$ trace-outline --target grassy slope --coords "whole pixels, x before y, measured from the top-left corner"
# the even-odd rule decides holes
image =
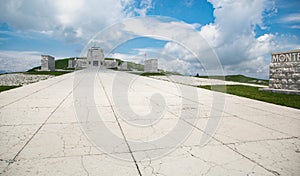
[[[128,69],[135,69],[139,71],[144,71],[144,65],[140,64],[138,64],[131,62],[127,62],[127,65]]]
[[[201,78],[206,78],[215,79],[224,80],[224,77],[226,81],[231,81],[245,83],[250,83],[264,85],[268,85],[268,80],[265,80],[253,78],[242,75],[229,75],[225,76],[197,76]]]
[[[26,71],[28,72],[24,72],[24,74],[37,75],[50,75],[57,76],[69,73],[71,72],[65,71]]]
[[[16,88],[21,86],[0,86],[0,92],[4,91],[15,88]]]
[[[165,76],[166,74],[158,72],[145,72],[139,75],[143,76]]]
[[[269,92],[259,91],[257,87],[246,86],[238,85],[227,85],[226,87],[222,86],[198,86],[198,87],[221,92],[227,91],[225,92],[227,93],[243,97],[245,97],[262,101],[276,104],[295,108],[300,109],[300,96],[298,95],[293,95],[277,93]]]
[[[110,58],[106,58],[103,60],[116,60],[118,62],[118,66],[122,64],[123,62],[123,61],[119,59]]]
[[[37,67],[35,67],[31,69],[26,72],[24,72],[25,74],[42,75],[52,75],[57,76],[62,75],[70,72],[64,71],[51,71],[53,72],[47,71],[35,71],[36,69],[40,69],[41,67],[39,66]],[[65,59],[55,60],[55,68],[58,69],[67,70],[71,70],[67,68],[68,66],[68,60],[71,58],[67,58]]]
[[[55,60],[55,68],[58,69],[62,69],[67,70],[68,64],[68,60],[71,58],[67,58],[65,59]]]

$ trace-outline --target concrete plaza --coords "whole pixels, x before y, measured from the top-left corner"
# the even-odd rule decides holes
[[[0,93],[0,175],[149,175],[275,175],[300,175],[300,110],[221,93],[214,92],[177,83],[108,70],[91,71],[83,70],[50,79]]]

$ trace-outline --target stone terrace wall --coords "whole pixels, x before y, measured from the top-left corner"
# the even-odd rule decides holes
[[[283,61],[276,61],[273,56],[273,60],[270,66],[270,73],[269,88],[278,89],[279,89],[300,90],[300,62],[298,58],[294,59],[292,62],[287,60],[284,61],[284,57],[282,54],[281,59]],[[295,55],[296,58],[299,55]]]

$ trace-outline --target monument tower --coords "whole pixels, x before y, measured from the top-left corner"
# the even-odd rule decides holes
[[[88,67],[97,67],[104,64],[104,57],[103,50],[99,47],[93,47],[88,50],[87,57]]]

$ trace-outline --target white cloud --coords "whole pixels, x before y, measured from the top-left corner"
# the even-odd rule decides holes
[[[264,23],[263,25],[264,18],[263,13],[269,8],[270,2],[261,0],[245,1],[209,0],[213,5],[215,9],[214,12],[215,19],[214,23],[209,24],[202,27],[200,32],[201,34],[215,50],[224,68],[226,73],[233,73],[231,72],[267,78],[268,74],[269,54],[276,45],[276,36],[272,34],[265,34],[256,38],[255,30],[256,26],[260,26],[264,28]]]
[[[290,28],[295,29],[300,29],[300,25],[294,25],[290,26]]]
[[[36,51],[6,51],[0,50],[0,62],[1,62],[0,66],[0,70],[8,72],[12,72],[25,71],[32,68],[40,65],[41,55],[41,53]]]
[[[143,63],[145,59],[144,55],[142,54],[143,55],[139,54],[135,55],[131,54],[117,53],[112,53],[107,56],[107,57],[111,58],[115,58],[120,59],[124,61],[130,61],[136,63],[143,64]]]
[[[300,23],[300,13],[294,13],[296,14],[291,14],[287,16],[281,18],[279,21],[283,23]]]
[[[153,6],[152,0],[143,0],[138,3],[138,1],[132,0],[122,0],[120,1],[124,9],[124,11],[127,15],[127,16],[131,17],[136,16],[140,16],[145,17],[147,13],[147,11],[154,7]]]
[[[180,63],[190,63],[186,65],[194,68],[186,69],[181,69],[185,71],[181,73],[189,73],[193,70],[198,66],[198,70],[203,68],[194,63],[201,61],[201,62],[205,63],[205,69],[215,70],[218,65],[218,61],[213,51],[200,34],[198,30],[197,32],[192,25],[181,22],[175,21],[168,18],[156,17],[148,17],[146,18],[140,18],[130,19],[121,23],[123,24],[116,25],[98,34],[90,43],[91,46],[96,43],[103,48],[105,53],[107,54],[116,47],[121,44],[125,43],[127,41],[140,36],[149,37],[159,40],[169,41],[161,50],[157,55],[158,61],[167,60],[163,63],[169,64],[172,71],[172,64],[175,64],[175,61],[183,61]],[[184,65],[180,67],[185,68]],[[122,36],[120,37],[114,37],[116,36]],[[85,48],[89,48],[88,46]]]
[[[140,35],[154,34],[153,38],[162,39],[165,37],[173,40],[176,42],[171,42],[167,43],[161,52],[166,58],[173,58],[166,56],[174,56],[173,60],[178,61],[188,61],[190,68],[193,73],[196,69],[196,60],[200,59],[201,64],[205,67],[209,69],[207,65],[210,61],[215,59],[215,55],[211,54],[210,47],[214,49],[224,68],[225,73],[244,74],[251,76],[268,78],[268,67],[270,60],[270,54],[271,52],[290,47],[292,37],[288,35],[285,43],[279,35],[268,33],[257,37],[255,31],[257,25],[264,29],[264,19],[265,11],[272,9],[274,4],[267,1],[256,0],[252,1],[246,1],[210,0],[216,10],[214,10],[215,22],[201,27],[200,32],[194,31],[194,27],[178,22],[173,21],[169,22],[152,20],[151,22],[144,21],[144,23],[133,21],[125,27],[125,30],[133,32]],[[209,46],[202,40],[200,39],[199,34],[204,37],[209,44]],[[176,67],[176,64],[169,59],[169,65]],[[189,69],[180,69],[186,71],[182,73],[187,73]],[[194,54],[189,51],[196,51]],[[196,59],[195,55],[199,56]],[[198,69],[202,68],[200,65]],[[176,41],[180,41],[178,44]],[[292,46],[296,47],[297,45]]]
[[[0,50],[0,71],[13,72],[21,72],[26,71],[34,67],[40,66],[41,64],[41,55],[45,53],[43,53],[38,51],[24,51],[4,50]],[[66,58],[66,57],[59,56],[55,56],[55,60]]]
[[[207,0],[214,6],[214,22],[203,26],[196,24],[187,24],[175,21],[168,21],[164,19],[131,20],[125,24],[118,24],[119,27],[113,29],[105,36],[101,36],[92,40],[89,44],[99,43],[107,53],[112,49],[134,35],[152,37],[156,39],[173,41],[168,43],[159,51],[162,57],[166,57],[166,64],[170,65],[169,69],[175,68],[186,72],[193,72],[202,67],[196,61],[195,55],[199,57],[204,66],[217,64],[213,61],[216,57],[210,48],[214,48],[227,74],[232,72],[263,77],[267,77],[268,73],[268,63],[270,58],[269,53],[276,50],[298,47],[295,42],[294,36],[282,36],[278,34],[266,34],[257,37],[254,29],[258,26],[265,29],[264,22],[265,12],[268,11],[275,13],[274,2],[266,0],[253,0],[249,1],[245,0],[238,1],[230,0]],[[77,1],[67,0],[63,1],[59,0],[30,0],[26,1],[20,0],[6,0],[0,7],[0,21],[5,21],[14,28],[21,31],[31,31],[61,38],[71,42],[78,41],[82,42],[88,39],[102,29],[112,24],[125,18],[138,15],[145,16],[148,10],[154,7],[152,0],[147,0],[139,2],[132,0],[75,0]],[[286,22],[299,22],[299,14],[293,14],[280,19]],[[135,59],[130,56],[119,53],[118,57]],[[187,5],[194,1],[186,0]],[[292,28],[299,28],[298,25],[293,25]],[[143,60],[138,56],[134,56],[140,60]],[[202,35],[206,41],[201,37]],[[186,66],[190,67],[188,70]]]
[[[90,38],[99,31],[108,26],[122,19],[127,15],[123,13],[123,8],[119,0],[100,0],[102,1],[94,0],[44,0],[42,1],[38,0],[29,0],[25,1],[21,0],[5,0],[0,7],[0,21],[6,22],[16,30],[40,32],[60,38],[64,38],[69,41],[82,40],[86,40]]]

